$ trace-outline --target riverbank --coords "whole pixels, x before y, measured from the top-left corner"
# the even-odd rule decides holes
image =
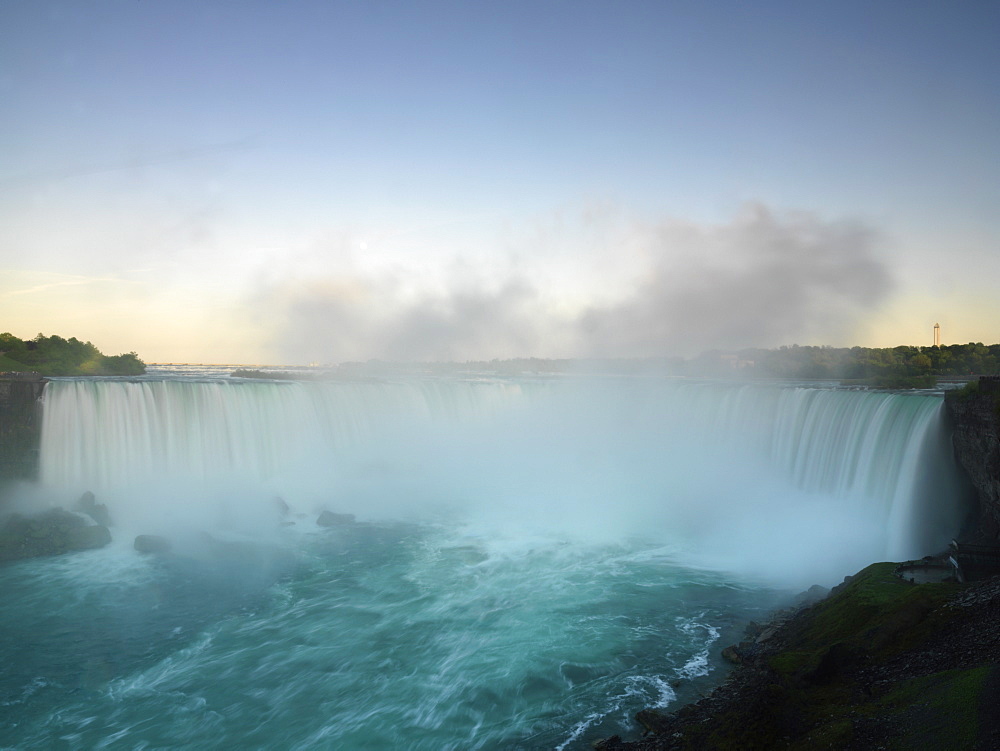
[[[864,569],[825,599],[800,611],[735,653],[742,663],[710,696],[670,714],[645,709],[636,717],[647,729],[647,736],[635,742],[612,737],[594,744],[604,750],[657,751],[684,749],[929,749],[1000,749],[1000,576],[970,583],[906,581],[894,574],[896,563],[877,563]],[[1000,523],[1000,379],[987,376],[945,397],[956,461],[966,470],[977,497],[975,519],[965,536],[972,541],[996,545]]]
[[[915,584],[895,576],[895,563],[877,563],[864,569],[824,600],[803,609],[775,629],[769,638],[743,654],[743,662],[720,687],[707,697],[672,714],[646,710],[637,717],[651,732],[640,740],[605,739],[594,746],[605,750],[660,751],[687,749],[934,749],[984,749],[1000,747],[1000,578],[971,583],[946,582]]]

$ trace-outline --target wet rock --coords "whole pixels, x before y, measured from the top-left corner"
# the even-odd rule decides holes
[[[609,737],[596,740],[591,744],[592,748],[596,751],[613,751],[622,748],[622,739],[617,734]]]
[[[139,535],[135,538],[133,546],[136,551],[146,554],[162,554],[170,552],[172,546],[168,539],[155,535]]]
[[[97,504],[95,496],[91,491],[87,491],[81,495],[76,506],[77,510],[89,516],[99,525],[108,526],[110,523],[110,517],[106,504]]]
[[[737,665],[741,665],[747,662],[753,656],[756,651],[756,646],[754,642],[741,642],[737,645],[731,645],[723,649],[721,655],[727,661]]]
[[[0,525],[0,561],[5,561],[53,555],[102,547],[111,541],[111,535],[106,527],[94,523],[83,515],[57,508],[32,516],[14,514],[7,516]]]
[[[769,626],[759,633],[755,639],[756,644],[762,644],[766,642],[778,633],[782,623],[776,623]]]
[[[351,514],[334,513],[327,510],[323,510],[318,517],[316,521],[317,525],[327,527],[348,525],[355,523],[355,516]]]
[[[722,650],[721,655],[728,662],[739,665],[743,663],[743,659],[736,646],[734,644],[726,647]]]
[[[670,719],[668,715],[655,709],[642,709],[636,715],[636,719],[645,729],[646,733],[660,734],[666,731],[670,726]]]

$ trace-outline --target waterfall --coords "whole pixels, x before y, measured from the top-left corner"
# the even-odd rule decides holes
[[[224,380],[56,380],[44,393],[40,470],[41,484],[69,495],[90,489],[109,500],[122,517],[148,527],[172,517],[197,515],[199,524],[237,516],[259,520],[270,515],[275,495],[303,513],[329,506],[365,518],[459,514],[485,527],[526,526],[594,535],[659,534],[695,562],[726,567],[746,566],[762,575],[822,557],[840,569],[875,558],[904,559],[943,546],[959,524],[958,492],[946,476],[952,471],[941,436],[941,399],[931,395],[636,379],[413,379],[381,382],[284,382]],[[935,498],[926,498],[933,472]],[[933,529],[921,520],[930,513]]]
[[[116,381],[76,380],[50,382],[44,396],[40,472],[43,483],[80,483],[106,490],[151,476],[206,479],[236,473],[255,481],[264,481],[301,464],[303,456],[313,456],[320,465],[330,462],[338,453],[386,431],[424,422],[454,422],[487,418],[521,395],[517,384],[479,384],[475,382],[437,382],[317,384],[291,382],[197,381]]]
[[[832,585],[875,560],[936,553],[959,527],[961,506],[939,396],[647,378],[407,378],[363,381],[289,382],[162,374],[133,379],[53,379],[43,391],[39,483],[23,484],[18,506],[70,506],[88,489],[109,509],[112,543],[101,549],[8,564],[0,570],[0,597],[11,614],[0,630],[0,695],[11,710],[0,732],[12,748],[44,748],[57,737],[84,749],[108,744],[207,749],[223,737],[236,748],[584,748],[594,738],[636,733],[632,720],[638,710],[694,700],[716,685],[725,668],[718,647],[743,639],[743,629],[812,584]],[[140,554],[132,546],[138,534],[162,535],[172,546],[166,554]],[[355,516],[357,522],[322,528],[316,522],[321,509]]]

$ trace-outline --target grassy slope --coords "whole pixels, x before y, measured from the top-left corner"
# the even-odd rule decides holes
[[[654,749],[771,749],[868,748],[876,737],[890,749],[908,750],[972,749],[981,747],[986,727],[981,727],[984,708],[992,702],[990,686],[996,685],[998,668],[990,663],[937,670],[929,657],[938,647],[934,644],[963,614],[942,605],[966,586],[958,583],[912,584],[893,576],[894,563],[878,563],[863,570],[829,598],[801,612],[782,629],[779,644],[746,671],[728,700],[685,708],[677,713],[677,724],[670,725],[659,738],[638,743],[636,747]]]
[[[12,371],[27,372],[31,371],[32,368],[14,360],[5,355],[0,354],[0,372]]]

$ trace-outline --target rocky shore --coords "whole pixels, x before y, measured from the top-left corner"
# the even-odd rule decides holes
[[[752,640],[753,648],[741,650],[742,664],[709,696],[670,715],[646,709],[636,717],[647,729],[646,736],[633,742],[614,737],[595,742],[595,749],[654,751],[686,749],[928,749],[1000,749],[1000,577],[972,583],[945,582],[916,584],[895,576],[893,563],[878,563],[863,570],[826,599],[802,609],[776,627],[765,641]]]
[[[779,617],[765,629],[751,626],[744,643],[727,648],[726,657],[740,664],[722,685],[705,698],[671,713],[643,709],[635,718],[647,731],[640,740],[623,740],[617,736],[596,741],[593,747],[607,751],[747,750],[880,749],[918,750],[965,749],[991,751],[1000,747],[1000,575],[973,582],[945,581],[918,583],[897,575],[895,563],[876,563],[848,579],[825,599]],[[945,397],[957,462],[966,470],[978,497],[977,521],[969,533],[970,541],[995,546],[1000,536],[1000,378],[991,375]]]

